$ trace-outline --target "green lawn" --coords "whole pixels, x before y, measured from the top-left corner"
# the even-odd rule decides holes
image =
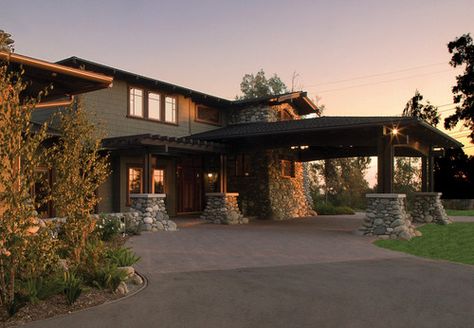
[[[450,216],[474,216],[474,210],[458,210],[446,209],[446,213]]]
[[[468,222],[460,222],[447,225],[426,224],[418,229],[423,233],[423,236],[414,238],[409,241],[395,240],[378,240],[374,243],[380,247],[424,257],[436,259],[441,259],[468,264],[474,265],[474,223]]]

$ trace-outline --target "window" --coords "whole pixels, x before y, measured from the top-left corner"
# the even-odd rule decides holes
[[[235,172],[236,176],[250,176],[251,171],[250,160],[250,156],[246,154],[238,154],[236,158],[235,168],[236,170]]]
[[[143,102],[143,91],[142,89],[134,88],[130,88],[129,93],[129,101],[130,99],[129,107],[129,115],[132,116],[139,117],[143,117]]]
[[[128,179],[127,185],[128,183],[127,196],[127,205],[130,205],[130,194],[138,194],[143,192],[143,169],[140,167],[129,167],[128,170],[127,181]]]
[[[285,177],[295,177],[295,163],[294,161],[286,160],[281,160],[281,168],[282,176]]]
[[[176,123],[176,99],[175,97],[167,96],[165,98],[165,121],[167,122]]]
[[[196,121],[200,121],[202,122],[216,124],[220,124],[220,112],[216,109],[203,106],[198,106],[197,108],[196,117]]]
[[[163,193],[165,192],[164,187],[164,170],[162,169],[154,169],[153,171],[152,180],[152,193]]]
[[[152,119],[161,120],[161,95],[157,93],[152,92],[148,92],[148,118]]]

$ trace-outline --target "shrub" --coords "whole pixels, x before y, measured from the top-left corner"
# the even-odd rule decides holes
[[[121,231],[122,225],[121,221],[116,218],[109,218],[104,215],[100,215],[96,223],[95,231],[101,240],[105,241],[109,241],[118,235]]]
[[[110,261],[111,263],[116,265],[119,267],[130,266],[136,263],[140,260],[140,257],[135,254],[130,248],[115,248],[117,249],[112,249],[107,252],[107,257]]]
[[[103,241],[97,238],[90,236],[87,241],[80,264],[77,269],[87,284],[92,284],[95,278],[95,274],[99,269],[102,266],[106,263],[106,253],[107,249]]]
[[[318,204],[315,208],[316,208],[316,212],[320,215],[341,215],[343,214],[352,215],[356,213],[349,207],[345,206],[335,206],[329,203]]]
[[[64,271],[64,279],[63,281],[64,285],[64,289],[63,291],[66,297],[66,299],[69,305],[71,305],[76,302],[79,297],[80,296],[82,291],[81,282],[80,278],[76,276],[74,272],[70,272],[66,271],[65,273]]]
[[[94,286],[101,289],[109,289],[114,292],[121,282],[126,280],[127,274],[125,271],[118,269],[116,265],[108,263],[108,264],[98,269],[95,273],[95,278],[93,282]]]

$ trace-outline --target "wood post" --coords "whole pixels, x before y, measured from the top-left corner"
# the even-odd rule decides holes
[[[227,192],[227,159],[226,155],[221,154],[220,157],[220,192],[225,193]]]
[[[422,156],[421,159],[421,174],[422,172],[421,191],[424,192],[428,192],[428,157],[426,156]]]
[[[379,193],[392,193],[393,189],[393,175],[394,153],[394,148],[391,139],[391,135],[382,135],[378,142],[377,149],[378,162],[377,187]]]

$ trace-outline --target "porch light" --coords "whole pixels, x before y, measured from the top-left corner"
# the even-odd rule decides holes
[[[213,177],[213,173],[209,173],[207,174],[208,178],[212,179],[211,178]]]
[[[391,135],[395,135],[394,136],[398,134],[398,132],[399,132],[397,128],[393,128],[391,132],[393,134]]]

